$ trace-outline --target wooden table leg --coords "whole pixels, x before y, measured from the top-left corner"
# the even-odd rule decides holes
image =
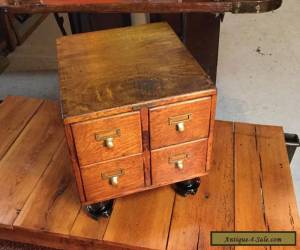
[[[220,28],[221,16],[216,16],[216,14],[206,13],[190,13],[184,15],[184,23],[185,28],[184,41],[187,47],[193,55],[211,78],[214,83],[216,83],[217,69],[218,56],[219,40]]]

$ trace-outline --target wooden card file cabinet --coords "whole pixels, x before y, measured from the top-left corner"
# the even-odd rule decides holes
[[[75,35],[58,39],[57,43],[62,110],[68,144],[81,201],[85,204],[90,204],[161,186],[192,179],[204,175],[208,172],[211,153],[216,96],[216,90],[209,78],[186,49],[168,25],[164,23],[146,25]]]

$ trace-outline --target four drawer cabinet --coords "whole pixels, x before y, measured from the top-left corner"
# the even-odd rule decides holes
[[[216,90],[209,78],[166,23],[156,23],[147,25],[109,30],[64,37],[57,40],[61,103],[65,132],[81,202],[85,204],[92,204],[137,192],[197,178],[207,174],[209,169],[213,136],[214,119],[216,100]]]

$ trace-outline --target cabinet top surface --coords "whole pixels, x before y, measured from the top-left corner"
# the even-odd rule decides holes
[[[157,23],[148,25],[95,32],[64,37],[57,40],[57,47],[60,83],[60,94],[62,106],[63,118],[80,116],[90,113],[108,110],[128,105],[139,105],[164,98],[188,95],[216,89],[207,75],[177,37],[168,24],[164,23]]]

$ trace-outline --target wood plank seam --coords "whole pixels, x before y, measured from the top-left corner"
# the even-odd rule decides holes
[[[264,194],[262,188],[262,174],[260,164],[259,153],[257,145],[255,126],[250,124],[240,123],[236,123],[235,126],[235,187],[236,190],[235,197],[236,210],[235,208],[235,231],[268,231],[265,220]],[[236,247],[235,250],[242,250],[243,247]],[[252,247],[245,247],[245,249],[257,249]],[[263,249],[271,249],[268,247],[263,247]]]
[[[101,237],[101,232],[98,232],[98,239],[100,239],[103,243],[104,241],[104,236],[108,227],[110,218],[111,218],[111,215],[108,219],[108,220],[105,227],[104,234],[103,232]],[[112,208],[114,209],[115,204],[115,200],[114,199]]]
[[[291,209],[291,205],[290,204],[288,205],[289,209],[289,214],[290,220],[293,230],[295,230],[295,225],[294,220]]]
[[[72,237],[71,233],[76,221],[77,221],[77,219],[80,213],[82,207],[80,207],[77,213],[77,215],[76,215],[74,220],[71,226],[70,227],[70,231],[69,229],[68,236],[71,237]]]
[[[210,231],[234,231],[234,195],[233,197],[234,189],[234,164],[233,166],[234,158],[234,130],[232,122],[221,122],[216,122],[215,137],[213,149],[212,168],[210,174],[207,179],[204,179],[199,190],[202,194],[201,200],[200,221],[198,222],[200,226],[198,241],[198,250],[203,249],[212,249],[210,242]],[[235,249],[232,247],[214,247],[217,249]]]
[[[258,154],[259,158],[259,162],[260,174],[259,173],[260,182],[261,196],[263,216],[264,223],[267,229],[267,231],[270,231],[269,223],[268,223],[266,215],[265,197],[263,186],[263,181],[264,179],[262,165],[262,161],[261,154],[258,149],[257,132],[256,125],[255,127],[255,134],[256,150]]]
[[[268,222],[269,230],[299,231],[299,221],[297,205],[294,199],[289,199],[289,197],[295,197],[290,168],[285,145],[284,135],[282,127],[270,126],[271,127],[256,125],[257,129],[257,133],[258,147],[261,159],[262,178],[262,186],[264,192],[265,210],[267,222]],[[299,235],[297,235],[297,239],[298,245],[294,247],[290,247],[287,249],[299,249]],[[269,249],[278,249],[278,247],[272,247]],[[285,247],[281,247],[280,249],[285,249]]]
[[[2,159],[8,152],[12,146],[16,141],[22,133],[29,123],[39,110],[44,102],[43,100],[38,106],[31,116],[28,119],[26,123],[19,132],[15,139],[13,140],[6,150],[5,150],[0,158],[0,162]],[[5,100],[0,104],[4,105],[2,104],[6,101]]]
[[[235,148],[236,144],[235,135],[235,130],[236,124],[234,121],[232,124],[232,165],[233,183],[233,231],[236,231],[236,214],[235,216],[236,206],[235,199],[236,195],[236,191],[235,184],[236,186],[235,173],[235,163],[236,165],[235,158]],[[229,246],[228,250],[234,250],[237,248],[234,246]],[[225,246],[224,248],[226,248]]]
[[[295,220],[292,214],[292,208],[290,203],[288,204],[289,212],[290,222],[292,226],[293,231],[294,230],[297,230],[297,228],[295,228]],[[285,144],[284,134],[282,133],[281,137],[281,141]],[[290,162],[288,160],[288,156],[286,153],[286,162]],[[295,204],[296,206],[296,211],[298,211],[297,207],[297,203]],[[293,177],[290,174],[291,178]],[[293,190],[293,187],[292,188]],[[299,242],[298,243],[299,245]]]
[[[103,232],[101,237],[101,232],[98,233],[98,239],[102,240],[101,241],[101,242],[105,243],[104,237],[108,227],[111,216],[108,218],[108,220],[106,224],[104,232]],[[113,211],[116,203],[115,201],[117,200],[113,200],[112,211]]]
[[[237,123],[233,122],[232,129],[232,150],[233,156],[232,154],[233,171],[233,212],[233,230],[236,231],[236,213],[235,215],[236,208],[236,204],[235,200],[236,194],[236,183],[235,179],[236,173],[235,169],[236,163],[235,157],[236,137],[235,132],[236,124]],[[235,249],[235,247],[232,248]]]
[[[173,216],[174,212],[175,202],[176,204],[176,198],[178,194],[177,193],[176,195],[174,191],[174,197],[173,203],[172,210],[171,214],[170,219],[168,230],[168,235],[167,237],[165,249],[169,248],[168,247],[169,240],[170,234],[172,223]]]
[[[45,168],[41,174],[38,181],[36,181],[36,182],[32,189],[29,193],[27,197],[26,196],[26,200],[23,204],[22,208],[19,210],[22,211],[22,210],[26,204],[29,198],[33,192],[40,182],[41,178],[45,173],[47,170],[49,166],[52,162],[56,155],[57,154],[58,154],[62,146],[65,139],[63,137],[61,141],[59,144],[59,145],[51,156],[51,157],[48,162]],[[12,221],[12,227],[15,228],[14,224],[18,217],[19,213],[18,214]]]
[[[52,155],[63,138],[60,127],[61,123],[57,115],[58,111],[56,105],[54,105],[52,101],[44,101],[36,113],[24,129],[10,149],[1,160],[1,186],[2,190],[1,209],[1,226],[13,227],[13,224],[20,211],[24,206],[28,198],[34,189],[41,176],[48,165]],[[6,189],[2,186],[5,185]]]
[[[196,249],[199,249],[200,245],[199,247],[200,241],[201,227],[201,217],[199,220],[200,222],[198,227],[198,231],[197,244]]]
[[[257,132],[257,128],[255,125],[255,136],[256,150],[258,154],[259,158],[260,176],[259,174],[260,179],[261,197],[262,203],[262,207],[264,223],[268,231],[270,231],[269,223],[268,223],[266,215],[265,199],[264,195],[263,182],[264,177],[263,176],[262,162],[261,153],[259,152],[258,145],[258,141],[257,136],[258,136]]]

